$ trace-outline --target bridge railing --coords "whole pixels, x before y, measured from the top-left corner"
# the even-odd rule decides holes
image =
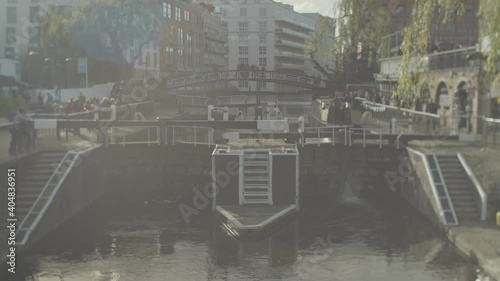
[[[271,82],[275,81],[277,82],[288,83],[311,88],[313,87],[326,88],[326,81],[309,76],[285,73],[277,71],[255,70],[230,70],[228,71],[214,72],[170,78],[166,80],[167,84],[167,89],[179,88],[206,82],[211,82],[225,80],[265,80]]]
[[[142,144],[153,145],[151,144],[161,145],[160,126],[125,126],[123,127],[115,127],[105,128],[107,133],[105,139],[106,145],[113,144],[117,144],[125,146],[127,144]]]
[[[237,105],[246,104],[247,100],[247,96],[245,95],[237,95],[235,96],[220,96],[216,97],[217,101],[219,106],[232,105]]]
[[[178,104],[181,105],[194,105],[207,106],[208,104],[207,105],[209,98],[207,97],[197,96],[181,95],[177,95]]]
[[[333,147],[336,144],[342,144],[346,146],[351,146],[355,143],[360,143],[365,147],[368,145],[377,145],[380,149],[384,145],[396,145],[397,148],[400,148],[400,139],[403,133],[400,133],[392,138],[394,142],[387,138],[387,135],[391,135],[391,130],[387,129],[359,128],[355,128],[347,126],[326,126],[321,127],[305,127],[303,131],[299,132],[301,139],[301,145],[303,146],[311,144],[317,144],[319,147],[321,144],[330,143]]]
[[[357,122],[361,125],[366,125],[372,127],[377,127],[385,129],[392,129],[391,133],[396,134],[399,132],[403,132],[406,134],[417,134],[430,135],[434,134],[439,135],[447,135],[451,133],[450,127],[446,118],[437,114],[434,114],[391,106],[372,102],[362,99],[357,99],[356,101],[357,105],[353,107],[354,116],[353,121]]]
[[[206,145],[208,146],[215,145],[214,138],[214,129],[210,127],[184,126],[166,126],[165,131],[165,145],[173,145],[182,143],[186,144],[193,144],[194,146],[201,145]]]

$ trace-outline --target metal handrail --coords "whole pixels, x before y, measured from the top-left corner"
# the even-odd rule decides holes
[[[65,180],[69,173],[75,166],[81,155],[85,154],[91,151],[100,147],[102,145],[98,145],[90,147],[76,150],[68,151],[58,165],[54,172],[49,179],[32,206],[21,223],[19,227],[18,232],[25,230],[26,232],[22,240],[17,244],[21,245],[25,245],[31,233],[37,226],[40,221],[48,208],[51,204],[55,196],[58,192],[62,184]],[[44,205],[40,210],[41,211],[35,213],[34,210],[42,199],[43,198],[47,198],[46,196],[42,197],[57,175],[62,173],[62,176],[58,180],[53,190]],[[36,217],[28,228],[24,228],[24,225],[28,219],[34,213]],[[70,156],[73,156],[70,163],[63,172],[63,163],[69,160]]]
[[[458,153],[457,156],[470,179],[471,180],[479,195],[481,203],[481,220],[484,221],[487,219],[487,195],[484,190],[482,186],[476,177],[472,170],[467,163],[465,159],[461,153]]]
[[[426,155],[421,152],[408,147],[407,146],[407,150],[420,156],[422,159],[427,176],[434,196],[442,223],[446,225],[447,223],[444,213],[444,211],[443,207],[439,198],[439,196],[432,174],[428,160],[426,156]],[[459,224],[454,211],[453,209],[453,214],[456,224]],[[448,201],[449,200],[449,196],[447,193],[448,197]]]
[[[168,144],[167,137],[167,128],[171,128],[172,130],[172,145],[176,145],[175,132],[176,128],[187,128],[194,129],[194,146],[197,146],[197,144],[205,144],[209,146],[214,144],[213,139],[213,130],[215,130],[211,127],[188,126],[187,126],[166,126],[165,135],[165,144]],[[196,133],[198,129],[206,129],[207,131],[207,136],[208,142],[206,143],[202,143],[197,141],[197,133]]]
[[[153,144],[157,144],[159,145],[161,144],[160,131],[160,126],[126,126],[120,128],[147,128],[148,132],[148,141],[146,142],[142,141],[130,142],[126,142],[126,135],[124,132],[122,135],[122,142],[116,144],[121,144],[124,146],[127,144],[142,144],[146,143],[149,145]],[[155,128],[156,130],[156,139],[155,141],[151,141],[151,128]]]
[[[453,216],[454,220],[458,226],[458,221],[451,198],[449,194],[447,186],[442,173],[441,170],[439,163],[435,154],[432,154],[436,167],[438,173],[446,195],[449,206]]]

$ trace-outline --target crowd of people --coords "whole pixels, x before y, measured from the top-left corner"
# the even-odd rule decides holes
[[[47,97],[46,100],[44,94],[40,92],[37,98],[37,107],[38,111],[42,112],[51,113],[64,113],[68,114],[82,112],[87,112],[96,110],[99,108],[103,108],[109,107],[114,104],[118,106],[128,104],[128,101],[120,96],[116,98],[111,98],[105,97],[100,100],[96,97],[88,98],[88,99],[81,93],[75,97],[71,97],[68,101],[63,103],[59,103],[59,101],[53,99],[51,92],[47,93]]]

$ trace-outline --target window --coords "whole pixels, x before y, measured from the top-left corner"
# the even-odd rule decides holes
[[[267,22],[259,22],[259,31],[266,31],[267,29]]]
[[[179,7],[175,7],[175,20],[180,22],[181,20],[181,9]]]
[[[29,43],[30,45],[34,45],[38,46],[40,43],[40,31],[39,27],[30,27],[28,28],[29,38]]]
[[[247,54],[248,54],[248,46],[240,46],[239,49],[239,53],[240,55]]]
[[[39,21],[39,7],[30,7],[30,22],[33,23],[38,23]]]
[[[470,34],[474,33],[474,25],[470,23],[465,23],[464,26],[464,33],[465,33],[468,34],[466,33]]]
[[[178,51],[179,65],[183,65],[182,66],[184,65],[184,54],[182,49],[179,49]]]
[[[14,59],[15,57],[15,52],[13,47],[6,47],[4,53],[5,51],[5,58],[9,58]]]
[[[239,88],[248,88],[248,81],[239,81],[238,84]]]
[[[474,16],[474,12],[473,5],[467,4],[469,5],[464,5],[464,16],[468,17],[472,17]]]
[[[174,49],[170,47],[166,47],[167,59],[167,64],[174,64]]]
[[[261,55],[265,55],[266,53],[266,47],[264,46],[259,46],[259,54]]]
[[[170,18],[168,19],[172,18],[172,5],[167,3],[167,18]]]
[[[259,89],[261,89],[266,88],[267,84],[266,81],[258,81],[258,85]]]
[[[165,2],[162,3],[162,9],[163,15],[166,19],[167,15],[167,3]]]
[[[240,8],[240,16],[247,16],[247,9],[245,8]]]
[[[184,42],[183,41],[184,37],[183,39],[183,30],[182,28],[178,28],[178,32],[177,35],[178,39],[178,43],[179,45],[183,45]]]
[[[266,34],[259,34],[259,43],[265,43],[266,41]]]
[[[189,11],[186,11],[185,9],[184,14],[184,20],[185,22],[189,22],[190,20],[190,15]]]
[[[248,31],[248,22],[239,22],[239,31],[241,32]]]
[[[192,38],[191,34],[187,33],[186,36],[187,45],[190,49],[191,48],[193,47],[192,42]]]
[[[15,44],[16,42],[16,28],[14,27],[6,27],[6,44]]]
[[[266,8],[259,8],[259,16],[263,17],[267,16],[267,12]]]
[[[448,23],[448,31],[453,32],[457,31],[456,30],[456,24],[454,23]]]
[[[7,13],[7,23],[16,23],[17,21],[17,11],[16,7],[7,7],[6,11]]]
[[[193,25],[196,26],[198,25],[198,17],[195,13],[193,16],[192,14],[193,21]]]
[[[267,61],[267,59],[265,58],[259,58],[259,67],[263,67],[264,66],[265,68]]]
[[[248,34],[243,34],[245,35],[239,35],[239,41],[240,43],[244,43],[248,42]]]
[[[239,58],[239,64],[248,64],[248,58]]]

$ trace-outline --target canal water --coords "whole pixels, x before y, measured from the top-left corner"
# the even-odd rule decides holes
[[[43,281],[62,280],[69,281],[92,280],[104,281],[119,280],[173,280],[178,281],[225,280],[330,280],[431,281],[435,280],[464,281],[483,280],[473,265],[457,253],[453,246],[434,230],[431,224],[413,209],[389,194],[381,196],[364,195],[359,199],[352,190],[347,188],[338,196],[306,199],[297,218],[269,237],[249,240],[241,240],[231,237],[213,218],[209,209],[192,216],[188,225],[179,213],[178,204],[165,198],[163,194],[151,192],[144,196],[133,194],[108,195],[101,201],[70,221],[30,252],[24,254],[15,280],[36,280]]]

